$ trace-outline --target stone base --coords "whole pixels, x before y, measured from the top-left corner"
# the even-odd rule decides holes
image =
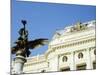
[[[15,60],[14,71],[14,75],[17,74],[22,74],[23,72],[23,68],[25,61],[26,63],[26,58],[22,56],[18,55],[19,56],[16,56]]]

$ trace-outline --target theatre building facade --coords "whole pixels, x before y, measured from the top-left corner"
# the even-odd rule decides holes
[[[25,73],[30,73],[43,72],[47,72],[62,71],[79,70],[96,69],[96,35],[95,37],[96,33],[95,30],[96,22],[97,21],[94,20],[90,21],[82,23],[79,22],[74,25],[68,26],[61,30],[56,31],[54,35],[48,45],[48,49],[44,54],[31,57],[27,58],[27,61],[24,66],[23,71]],[[14,67],[14,62],[13,65]],[[14,72],[14,69],[13,70]]]

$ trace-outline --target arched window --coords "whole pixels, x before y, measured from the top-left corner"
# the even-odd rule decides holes
[[[63,56],[62,60],[63,62],[67,62],[68,59],[67,56]]]
[[[83,58],[83,53],[79,53],[78,56],[79,60],[81,58]]]

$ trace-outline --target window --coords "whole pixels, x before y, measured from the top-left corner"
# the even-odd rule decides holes
[[[62,60],[63,62],[67,62],[68,59],[67,56],[63,56]]]
[[[60,69],[60,71],[70,71],[70,69],[71,68],[68,67]]]
[[[42,70],[41,73],[47,72],[46,71],[46,70]]]
[[[83,53],[79,53],[78,56],[79,60],[81,58],[83,58]]]
[[[82,64],[81,64],[77,66],[77,70],[86,70],[86,64],[84,63]]]
[[[96,62],[93,62],[93,69],[96,69]]]
[[[96,55],[96,50],[94,50],[94,55]]]

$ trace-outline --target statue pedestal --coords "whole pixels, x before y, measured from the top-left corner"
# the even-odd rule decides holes
[[[16,56],[15,60],[15,64],[14,69],[15,73],[13,74],[19,74],[23,73],[23,68],[25,61],[26,63],[26,58],[20,55]]]

